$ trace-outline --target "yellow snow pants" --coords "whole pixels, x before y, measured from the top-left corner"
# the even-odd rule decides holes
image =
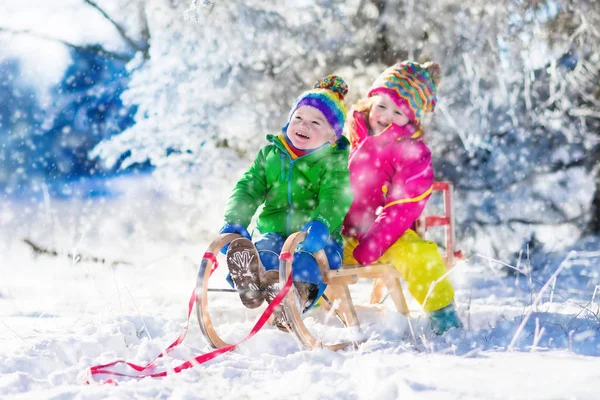
[[[415,231],[408,229],[375,263],[388,263],[393,265],[400,273],[407,284],[408,289],[411,294],[423,308],[427,312],[438,310],[450,304],[454,297],[454,288],[447,277],[441,278],[446,272],[446,267],[435,243],[424,240],[417,235]],[[359,242],[355,237],[344,237],[344,255],[343,264],[352,265],[359,264],[353,257],[353,252]],[[432,285],[431,293],[427,296]]]

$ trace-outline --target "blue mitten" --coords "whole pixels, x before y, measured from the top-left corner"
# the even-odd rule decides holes
[[[251,236],[247,230],[243,225],[235,223],[225,223],[220,230],[218,234],[231,233],[236,233],[249,240],[251,240]],[[221,250],[221,254],[226,254],[229,244],[226,244]]]
[[[303,243],[304,249],[309,252],[314,253],[324,249],[329,239],[330,234],[328,229],[325,224],[319,221],[314,220],[307,223],[302,229],[302,231],[306,231],[306,237]]]

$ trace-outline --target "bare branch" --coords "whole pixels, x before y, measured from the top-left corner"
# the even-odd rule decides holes
[[[115,21],[98,5],[94,2],[90,0],[84,0],[84,2],[91,6],[101,13],[117,30],[122,38],[133,48],[138,51],[140,51],[146,54],[148,50],[148,46],[143,47],[138,44],[132,39],[126,33],[122,26]]]
[[[362,9],[364,8],[365,4],[365,0],[360,0],[359,4],[357,7],[356,12],[353,18],[353,22],[356,24],[362,22]]]
[[[63,255],[71,259],[78,259],[79,261],[100,263],[105,264],[109,263],[109,260],[106,259],[88,255],[76,254],[69,253],[65,254],[60,254],[54,249],[49,249],[41,246],[35,243],[29,238],[24,238],[23,241],[31,247],[35,254],[40,254],[47,255],[56,257]],[[124,265],[131,265],[131,262],[115,260],[110,261],[111,265],[123,264]]]
[[[532,198],[536,199],[545,203],[545,204],[549,206],[549,208],[557,214],[560,215],[563,220],[568,220],[568,216],[565,211],[560,208],[553,200],[546,197],[542,196],[542,194],[537,192],[535,192],[531,194]]]
[[[147,15],[145,6],[140,3],[139,12],[139,18],[142,25],[141,30],[141,36],[143,40],[147,47],[143,50],[144,59],[149,59],[149,46],[148,44],[150,40],[151,35],[150,33]]]
[[[17,35],[18,34],[26,35],[40,39],[56,42],[60,43],[70,48],[99,55],[103,57],[124,61],[126,62],[131,60],[131,56],[110,51],[107,50],[100,45],[77,45],[62,39],[57,38],[37,33],[27,30],[17,30],[9,28],[0,27],[0,32],[4,32]]]
[[[568,115],[576,117],[580,116],[592,118],[600,119],[600,111],[598,111],[586,108],[574,108],[567,111]]]

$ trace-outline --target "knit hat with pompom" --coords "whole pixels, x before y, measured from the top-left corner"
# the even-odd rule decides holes
[[[334,75],[330,75],[316,82],[313,89],[305,92],[298,97],[292,107],[288,117],[288,121],[282,130],[285,134],[293,113],[301,106],[310,106],[319,110],[324,116],[334,131],[338,140],[341,137],[346,117],[346,107],[344,101],[344,97],[348,91],[348,86],[342,78]]]
[[[423,112],[433,112],[437,102],[437,88],[440,82],[442,75],[440,67],[437,63],[429,62],[422,64],[411,61],[403,61],[392,66],[383,71],[373,84],[368,94],[369,97],[382,93],[389,95],[403,110],[407,116],[415,125],[419,125]]]

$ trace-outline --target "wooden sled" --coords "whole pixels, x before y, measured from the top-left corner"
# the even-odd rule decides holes
[[[324,281],[328,286],[321,302],[325,308],[333,311],[346,327],[359,330],[360,324],[354,303],[348,286],[356,283],[362,278],[374,278],[373,289],[370,300],[370,304],[379,304],[385,295],[386,288],[397,311],[402,314],[408,316],[409,311],[401,284],[401,276],[398,270],[391,264],[373,264],[368,266],[352,265],[342,265],[340,269],[330,270],[324,250],[315,254]],[[416,231],[423,238],[427,228],[437,226],[445,227],[445,252],[443,258],[447,268],[451,268],[457,258],[462,258],[462,254],[454,249],[454,226],[452,202],[452,184],[448,182],[435,182],[433,191],[442,191],[444,207],[442,216],[422,216],[417,223]],[[308,329],[304,321],[304,317],[294,298],[294,290],[283,301],[286,314],[291,323],[292,330],[304,346],[309,349],[322,348],[336,350],[359,344],[363,340],[356,340],[326,344]],[[304,240],[305,232],[298,232],[288,237],[281,252],[293,255],[294,251],[298,244]],[[280,283],[284,283],[292,272],[292,258],[287,258],[280,261]]]
[[[353,328],[358,332],[360,324],[354,303],[348,286],[357,283],[360,278],[374,278],[373,289],[370,300],[370,304],[380,304],[387,291],[397,311],[404,315],[408,315],[409,311],[401,285],[401,274],[390,264],[374,264],[369,266],[345,265],[335,271],[330,269],[324,251],[315,253],[324,281],[328,286],[321,302],[323,308],[336,316],[346,328]],[[209,246],[202,260],[197,277],[196,290],[196,311],[201,332],[211,346],[218,349],[231,345],[217,331],[211,318],[209,310],[208,282],[217,256],[222,247],[241,236],[237,234],[221,234]],[[415,230],[422,238],[428,228],[437,226],[445,227],[445,253],[443,257],[446,265],[449,269],[457,258],[462,258],[461,252],[454,250],[454,225],[452,203],[452,184],[448,182],[436,182],[432,190],[443,193],[444,210],[442,216],[421,216],[416,224]],[[305,323],[305,317],[311,315],[310,311],[304,315],[299,308],[294,289],[290,291],[282,303],[293,333],[307,349],[324,348],[337,350],[358,344],[361,340],[343,341],[327,344],[317,335],[311,332]],[[291,257],[280,260],[280,283],[282,287],[292,272],[292,257],[297,245],[305,239],[305,232],[298,232],[288,236],[281,253],[289,253]]]

